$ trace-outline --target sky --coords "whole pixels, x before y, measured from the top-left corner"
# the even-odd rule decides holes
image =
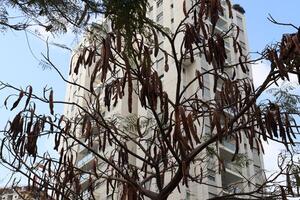
[[[53,70],[45,69],[41,66],[39,61],[42,57],[42,53],[46,53],[46,44],[42,40],[38,39],[29,33],[19,32],[8,31],[4,33],[0,33],[0,80],[22,88],[28,85],[33,85],[33,90],[42,95],[43,87],[47,86],[54,88],[54,98],[62,100],[65,95],[65,84]],[[234,2],[243,6],[246,12],[247,30],[251,52],[261,51],[267,44],[273,43],[281,39],[282,34],[294,32],[296,31],[287,27],[283,27],[273,24],[267,20],[268,14],[270,14],[277,20],[281,22],[290,23],[300,26],[299,8],[300,4],[300,0],[235,0]],[[51,48],[50,54],[54,62],[66,77],[68,71],[71,52],[64,49],[55,48]],[[266,169],[274,169],[276,158],[276,153],[281,147],[277,145],[271,145],[266,147],[265,162]],[[264,62],[253,66],[253,73],[255,85],[259,85],[268,71],[268,63]],[[0,126],[3,127],[8,118],[15,113],[5,111],[2,103],[7,95],[11,92],[7,91],[0,91]],[[62,37],[56,37],[54,41],[74,47],[76,43],[71,35],[66,35]],[[39,109],[41,113],[49,113],[48,106],[41,106]],[[62,112],[63,107],[55,107],[56,112]],[[4,175],[5,171],[0,171],[0,180]],[[255,57],[254,53],[251,57]]]
[[[280,26],[273,24],[267,19],[269,14],[276,20],[280,22],[287,23],[291,23],[297,26],[300,26],[300,20],[298,8],[300,7],[300,0],[288,0],[284,1],[278,0],[236,0],[233,2],[240,4],[245,10],[248,39],[251,52],[261,52],[265,46],[281,40],[282,34],[287,33],[292,33],[296,31],[293,28]],[[265,145],[264,162],[265,168],[271,173],[277,170],[276,166],[277,156],[280,151],[285,148],[282,145],[274,143],[270,143],[269,145]],[[252,66],[253,73],[253,77],[255,86],[259,86],[263,81],[265,77],[269,70],[269,66],[267,62],[263,62],[256,65]],[[300,95],[300,90],[298,85],[298,89],[294,92]],[[255,59],[255,53],[251,56]],[[265,97],[267,98],[266,94],[262,99]]]
[[[0,81],[10,84],[19,88],[25,88],[30,84],[33,88],[33,92],[42,96],[44,87],[53,88],[54,92],[54,100],[64,100],[65,95],[66,85],[54,70],[50,70],[49,68],[44,68],[40,61],[43,57],[42,54],[46,55],[47,49],[46,42],[38,38],[29,32],[20,32],[8,31],[4,33],[0,33],[0,60],[1,58],[0,67],[1,71],[0,76]],[[71,56],[71,52],[65,49],[54,47],[50,45],[50,57],[53,62],[66,77],[68,74],[69,63]],[[8,95],[12,94],[12,90],[0,90],[0,123],[1,131],[8,119],[12,119],[18,110],[11,112],[5,109],[3,102]],[[69,46],[75,46],[77,40],[70,33],[61,37],[49,37],[49,43],[55,41],[56,43],[65,44]],[[4,168],[0,166],[0,186],[6,183],[11,174],[11,173]],[[50,114],[49,107],[47,104],[37,104],[37,111],[41,114]],[[45,139],[40,141],[40,149],[42,149],[46,146],[53,146],[54,141]],[[54,109],[56,113],[62,113],[63,109],[63,105],[55,105]],[[10,100],[8,105],[12,105],[16,98]],[[19,184],[27,184],[26,182],[22,182]],[[43,34],[48,36],[50,34]]]

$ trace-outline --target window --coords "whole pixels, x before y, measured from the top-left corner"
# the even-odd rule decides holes
[[[215,172],[215,171],[211,169],[208,169],[207,173],[209,174],[207,176],[208,180],[213,181],[215,181],[215,175],[216,177]]]
[[[243,27],[243,21],[242,17],[238,16],[237,17],[237,24],[241,30]]]
[[[174,18],[171,18],[171,23],[174,23]]]
[[[161,12],[157,15],[156,20],[156,22],[160,22],[163,18],[163,12]]]
[[[149,12],[152,12],[153,8],[153,7],[152,5],[149,9]]]
[[[8,195],[7,198],[8,200],[12,200],[13,199],[13,195]]]
[[[210,89],[208,87],[204,86],[203,88],[203,92],[202,96],[203,94],[203,99],[205,100],[209,100],[210,98]]]
[[[158,6],[156,7],[160,7],[163,3],[163,0],[158,0],[156,4]]]
[[[207,124],[205,124],[204,127],[204,131],[205,135],[210,136],[211,136],[211,127]]]
[[[169,6],[172,8],[174,7],[173,3]]]

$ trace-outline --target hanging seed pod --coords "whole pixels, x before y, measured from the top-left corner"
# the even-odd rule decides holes
[[[185,113],[185,109],[181,106],[180,105],[179,110],[183,126],[183,128],[185,132],[187,138],[190,143],[190,145],[193,149],[194,148],[193,146],[193,142],[191,136],[190,130],[189,128],[187,119]]]
[[[85,138],[85,143],[90,137],[91,139],[92,133],[92,125],[90,120],[87,120],[86,124],[85,125],[85,130],[84,134]]]
[[[194,26],[194,27],[198,27],[198,21],[196,20],[198,20],[197,16],[197,12],[195,9],[193,12]],[[198,32],[197,32],[198,34],[200,33]]]
[[[183,10],[185,17],[189,17],[188,16],[186,5],[186,0],[183,0]]]
[[[263,140],[266,141],[267,141],[266,129],[264,128],[264,124],[262,120],[262,115],[261,111],[259,107],[255,106],[255,111],[256,119],[262,135],[263,136]]]
[[[221,141],[223,135],[221,123],[221,119],[222,113],[220,111],[216,110],[213,113],[212,126],[212,130],[215,126],[216,127],[218,138]]]
[[[210,3],[210,20],[212,24],[212,31],[214,34],[215,27],[219,19],[219,10],[218,5],[219,1],[217,0],[211,0]]]
[[[49,96],[49,106],[51,115],[54,115],[54,109],[53,94],[53,90],[51,90]]]
[[[116,47],[117,51],[118,52],[119,52],[120,54],[122,46],[122,41],[121,43],[122,40],[120,31],[117,31],[116,34],[116,40],[117,40],[116,44],[117,48]]]
[[[169,100],[168,98],[168,94],[165,92],[163,92],[163,117],[164,115],[163,120],[163,122],[166,123],[168,122],[169,115],[168,100]]]
[[[267,133],[268,133],[270,138],[273,139],[272,127],[269,114],[268,113],[264,115],[265,121],[265,127],[267,131]]]
[[[196,128],[193,122],[193,118],[191,113],[189,113],[187,119],[188,125],[193,137],[196,142],[196,144],[200,144],[201,143],[199,137],[198,137]]]
[[[128,109],[129,113],[132,113],[132,98],[133,88],[133,84],[131,70],[129,61],[126,55],[124,53],[123,57],[124,55],[124,60],[126,68],[126,73],[128,80]]]
[[[168,55],[166,51],[164,51],[165,63],[164,68],[165,72],[168,72],[169,68],[168,61]]]
[[[17,136],[17,134],[22,132],[23,123],[22,114],[21,112],[17,114],[13,120],[10,126],[10,128],[8,132],[12,134],[12,136],[11,134],[13,140],[15,140]]]
[[[159,51],[159,47],[158,38],[155,30],[153,29],[152,29],[154,40],[154,56],[157,57]]]
[[[296,52],[299,53],[300,53],[300,44],[298,36],[299,37],[298,35],[295,35],[291,37],[292,40],[294,45],[296,48]]]
[[[79,56],[77,60],[76,61],[75,67],[73,72],[77,75],[78,75],[80,65],[83,63],[83,59],[84,59],[82,55],[83,54],[79,54]]]
[[[278,138],[278,131],[277,124],[275,118],[275,117],[272,112],[271,113],[269,109],[266,114],[266,118],[267,122],[270,126],[274,135],[274,137]]]
[[[17,107],[21,100],[24,95],[24,92],[22,91],[20,91],[18,98],[14,103],[11,109],[10,108],[11,111],[15,108]]]
[[[203,84],[203,76],[197,69],[196,71],[196,76],[198,80],[198,82],[200,89],[203,89],[204,85]]]
[[[228,8],[229,14],[229,18],[233,18],[232,8],[231,1],[230,0],[226,0],[226,3]]]
[[[56,133],[55,136],[55,143],[54,150],[58,151],[58,148],[60,144],[61,134],[60,133]]]
[[[51,176],[52,175],[51,164],[51,158],[48,163],[48,175]]]

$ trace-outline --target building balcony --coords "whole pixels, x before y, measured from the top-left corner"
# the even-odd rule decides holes
[[[89,174],[85,173],[86,174],[81,175],[80,179],[80,183],[81,185],[85,183],[85,182],[89,180]]]
[[[228,140],[224,140],[220,146],[220,148],[219,150],[221,159],[224,160],[225,169],[226,170],[222,172],[221,176],[222,180],[222,184],[224,187],[224,188],[228,187],[233,184],[240,182],[243,180],[243,176],[241,175],[242,171],[242,168],[239,166],[231,162],[232,159],[235,151],[235,145],[232,141]]]
[[[225,194],[225,196],[228,195],[244,192],[243,191],[242,187],[236,186],[229,186],[231,187],[224,188],[222,192],[224,196]]]
[[[220,15],[219,18],[218,23],[217,21],[216,27],[217,31],[223,32],[228,30],[228,26],[227,19],[223,16]]]
[[[221,145],[219,146],[225,150],[229,151],[230,153],[234,154],[234,153],[236,149],[236,148],[235,144],[228,140],[223,140]]]
[[[238,173],[242,171],[241,167],[238,166],[231,163],[232,162],[228,162],[226,163],[225,161],[225,167],[227,172],[229,169],[229,172],[234,174],[235,175],[239,177],[243,177]]]
[[[92,153],[89,153],[87,154],[81,159],[77,162],[77,166],[78,168],[82,168],[87,165],[91,163],[94,159],[94,157]]]
[[[243,180],[243,178],[239,172],[242,169],[230,163],[225,163],[225,167],[226,169],[221,175],[222,183],[222,187],[223,187],[225,192],[227,192],[227,194],[231,194],[234,192],[241,191],[243,187],[239,187],[241,184]]]

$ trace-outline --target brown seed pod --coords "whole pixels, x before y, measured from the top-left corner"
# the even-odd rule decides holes
[[[152,29],[154,40],[154,56],[157,57],[159,51],[159,47],[158,38],[155,30],[153,29]]]
[[[11,109],[10,108],[11,111],[15,108],[17,107],[21,100],[24,95],[24,92],[22,91],[20,91],[18,98],[14,103]]]
[[[188,16],[186,5],[186,0],[183,0],[183,10],[185,17],[189,17]]]
[[[49,96],[49,104],[50,112],[53,116],[54,114],[54,109],[53,94],[53,90],[51,90]]]
[[[230,0],[226,0],[226,3],[228,8],[229,14],[229,18],[233,18],[232,10],[232,6]]]

